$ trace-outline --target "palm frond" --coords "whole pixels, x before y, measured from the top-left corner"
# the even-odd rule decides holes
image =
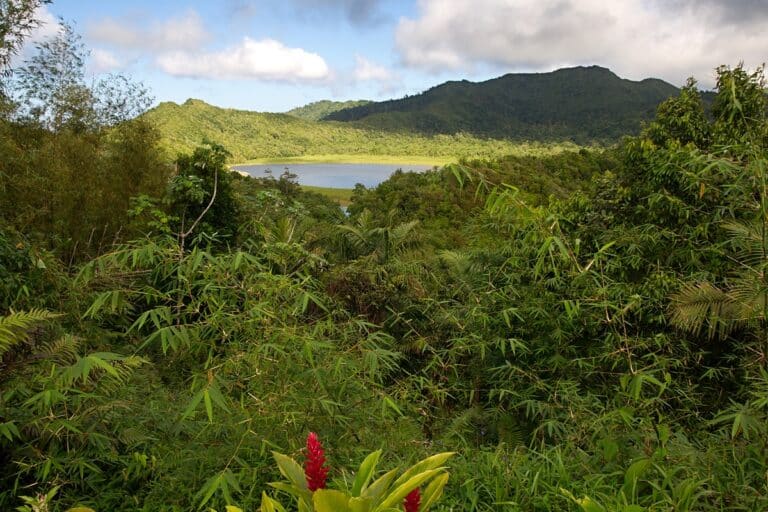
[[[745,269],[751,269],[755,271],[762,267],[766,264],[766,257],[768,254],[768,239],[765,234],[768,234],[768,226],[764,226],[761,222],[757,221],[745,222],[747,221],[737,222],[733,221],[724,223],[723,227],[730,235],[730,241],[738,252],[736,258]]]
[[[406,242],[410,238],[412,237],[414,230],[419,223],[418,219],[409,222],[403,223],[391,228],[390,233],[391,240],[393,245],[400,245]]]
[[[735,301],[732,295],[708,282],[700,282],[685,284],[682,289],[671,297],[672,303],[672,315],[671,320],[673,325],[697,335],[706,327],[708,338],[727,335],[744,319],[741,303]]]
[[[764,319],[768,296],[768,290],[762,278],[753,271],[747,271],[731,280],[728,293],[740,307],[741,320],[755,319]]]

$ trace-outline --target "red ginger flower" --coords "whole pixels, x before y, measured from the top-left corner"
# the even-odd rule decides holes
[[[405,512],[418,512],[420,507],[421,500],[420,489],[416,488],[408,494],[405,499],[403,504]]]
[[[316,433],[310,432],[307,438],[307,455],[304,468],[308,487],[310,491],[314,491],[318,489],[322,489],[326,487],[326,481],[329,468],[324,465],[326,461],[323,448]]]

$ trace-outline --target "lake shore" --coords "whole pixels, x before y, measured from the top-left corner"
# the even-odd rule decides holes
[[[278,176],[282,171],[282,167],[297,166],[293,170],[299,177],[299,183],[304,189],[322,194],[337,202],[342,206],[347,207],[350,203],[353,190],[351,183],[359,181],[368,187],[375,186],[385,178],[371,178],[377,174],[372,172],[364,166],[402,166],[406,171],[409,166],[420,167],[419,171],[427,170],[431,167],[439,167],[447,162],[439,159],[419,157],[368,155],[337,155],[326,154],[280,159],[263,159],[230,165],[229,169],[244,176],[258,176],[250,171],[255,167],[276,165],[272,172],[272,176]],[[328,180],[316,177],[309,184],[304,181],[306,177],[301,171],[301,167],[331,167],[336,166],[347,167],[361,165],[355,180],[351,181],[347,179],[344,185],[338,186],[333,182],[336,169],[327,169]],[[397,169],[389,169],[387,174]]]
[[[306,155],[294,157],[269,158],[257,159],[230,164],[229,168],[235,168],[239,166],[252,165],[266,165],[278,163],[282,164],[287,163],[327,163],[350,164],[394,164],[428,166],[443,166],[456,160],[455,158],[447,157],[419,156],[393,155],[358,154],[320,154],[318,155]]]

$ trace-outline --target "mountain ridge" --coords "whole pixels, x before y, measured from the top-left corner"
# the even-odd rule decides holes
[[[465,80],[444,82],[416,95],[343,109],[326,115],[322,120],[345,122],[378,129],[395,130],[406,126],[420,133],[429,134],[464,132],[483,137],[528,140],[569,140],[580,143],[617,141],[621,136],[637,133],[643,123],[652,118],[659,103],[679,92],[678,88],[658,78],[648,78],[638,81],[621,78],[607,68],[599,66],[579,66],[542,73],[510,73],[481,82],[472,82]]]
[[[680,93],[678,88],[655,77],[636,81],[620,78],[606,67],[583,66],[544,73],[511,73],[480,82],[461,80],[445,82],[416,95],[379,102],[359,103],[320,101],[283,113],[259,112],[217,107],[192,97],[181,104],[163,102],[144,115],[160,128],[167,148],[172,152],[189,150],[205,138],[221,142],[232,152],[234,161],[326,154],[349,155],[476,156],[501,154],[521,142],[545,143],[612,144],[624,136],[638,133],[644,123],[650,120],[661,102]],[[308,119],[325,110],[335,109],[346,104],[354,106],[329,113],[319,121]]]

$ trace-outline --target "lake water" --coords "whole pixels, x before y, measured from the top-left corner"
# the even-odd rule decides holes
[[[374,187],[387,179],[397,170],[422,172],[433,168],[427,165],[395,164],[372,164],[300,163],[275,163],[273,164],[251,164],[234,166],[235,170],[244,172],[254,177],[264,177],[270,175],[264,171],[269,171],[277,180],[286,169],[297,176],[297,182],[303,185],[334,188],[351,189],[359,182],[368,188]]]

